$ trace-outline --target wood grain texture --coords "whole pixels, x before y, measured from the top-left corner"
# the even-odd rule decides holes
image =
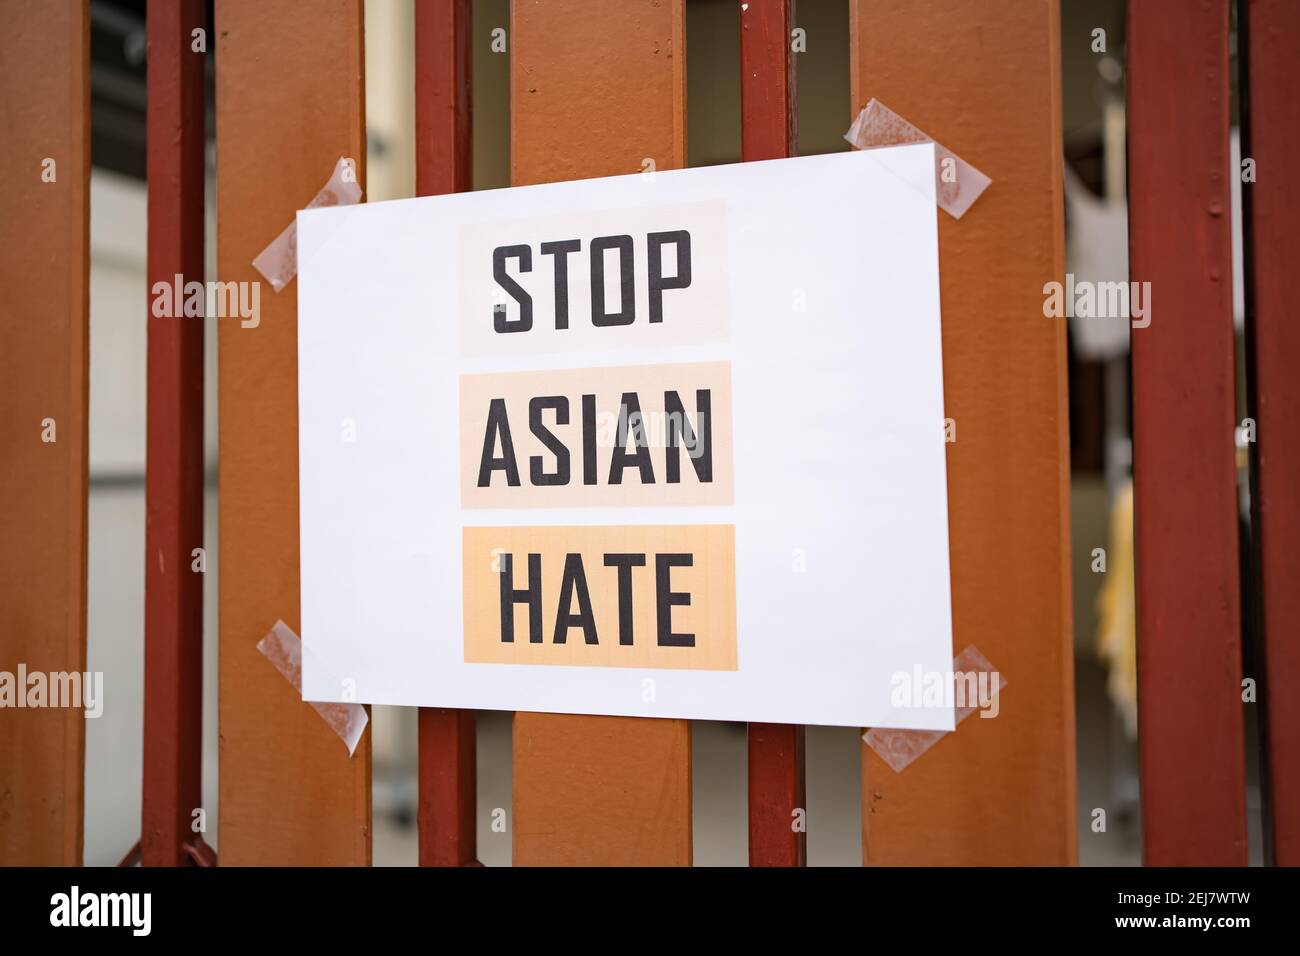
[[[370,737],[365,734],[352,758],[339,738],[255,647],[279,618],[299,630],[299,536],[297,430],[297,280],[278,294],[262,281],[260,325],[253,329],[223,318],[219,334],[220,506],[220,857],[225,865],[369,865],[371,857]],[[261,281],[250,262],[325,185],[341,156],[353,158],[362,184],[365,164],[362,17],[361,0],[325,0],[307,5],[224,0],[216,6],[218,256],[221,281]]]
[[[1130,279],[1151,284],[1150,326],[1132,332],[1136,586],[1138,618],[1138,733],[1141,763],[1144,859],[1148,865],[1245,865],[1247,860],[1235,429],[1235,375],[1229,182],[1229,5],[1227,0],[1198,0],[1188,3],[1132,0],[1128,23],[1128,144]]]
[[[1267,801],[1274,861],[1279,865],[1300,866],[1300,697],[1293,690],[1300,682],[1300,586],[1300,431],[1300,382],[1295,371],[1300,360],[1300,326],[1294,320],[1289,283],[1300,265],[1300,197],[1285,174],[1290,158],[1300,153],[1300,99],[1294,94],[1300,83],[1300,5],[1288,0],[1251,0],[1246,10],[1246,70],[1247,78],[1246,141],[1241,152],[1256,162],[1256,181],[1243,185],[1252,289],[1247,335],[1250,346],[1251,415],[1257,420],[1252,499],[1259,552],[1266,673],[1261,698],[1266,710]]]
[[[515,716],[513,730],[514,865],[579,866],[685,866],[691,863],[691,801],[690,733],[688,721],[621,717],[598,717],[518,712]]]
[[[193,570],[192,550],[203,546],[204,478],[204,322],[179,313],[156,315],[148,307],[148,341],[145,587],[145,657],[141,861],[143,866],[179,866],[188,863],[187,847],[194,839],[192,811],[202,806],[201,783],[203,685],[203,575]],[[205,96],[206,53],[192,50],[192,30],[208,27],[203,0],[150,0],[147,16],[149,57],[147,110],[148,260],[149,303],[156,282],[172,289],[177,274],[183,282],[204,280]]]
[[[960,221],[938,212],[946,416],[956,422],[956,441],[947,447],[954,652],[973,644],[1007,679],[998,718],[968,720],[899,774],[863,745],[863,860],[869,864],[997,865],[1072,864],[1076,858],[1074,717],[1069,550],[1069,478],[1064,321],[1043,317],[1044,283],[1064,278],[1059,28],[1056,0],[998,0],[977,4],[956,0],[850,0],[852,100],[855,113],[873,96],[992,178],[992,184]]]
[[[513,0],[511,30],[511,164],[513,185],[640,172],[647,158],[660,170],[686,165],[684,0],[626,0],[617,4],[593,0],[560,3],[541,0]],[[687,721],[520,713],[514,719],[513,848],[516,865],[688,865],[691,861],[690,729]]]
[[[86,585],[89,202],[89,36],[87,3],[0,0],[0,182],[0,286],[5,300],[0,316],[3,344],[0,354],[0,437],[0,669],[15,675],[21,663],[31,672],[84,672],[86,665]],[[85,717],[79,708],[0,710],[0,866],[82,864]],[[46,419],[54,420],[53,442],[43,440]],[[53,161],[54,181],[43,181],[46,160]]]
[[[686,162],[685,94],[686,80],[684,0],[623,0],[616,4],[594,0],[513,0],[511,63],[511,185],[520,185],[641,172],[646,158],[660,169],[682,168]]]

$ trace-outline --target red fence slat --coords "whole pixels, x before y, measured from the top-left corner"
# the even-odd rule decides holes
[[[796,156],[795,57],[791,50],[795,13],[795,0],[753,0],[742,8],[740,15],[741,97],[741,123],[742,157],[745,162]]]
[[[202,574],[192,571],[192,550],[203,546],[203,462],[204,320],[175,315],[155,315],[150,307],[148,322],[144,724],[141,864],[179,866],[187,862],[186,845],[194,838],[192,812],[201,806],[202,692]],[[206,27],[203,0],[150,0],[147,13],[148,69],[147,82],[148,290],[151,304],[155,282],[171,288],[178,274],[183,282],[204,280],[205,52],[193,51],[192,30]]]
[[[472,190],[470,89],[471,77],[471,5],[469,0],[418,0],[415,7],[415,58],[416,194],[422,196]],[[421,866],[461,866],[476,863],[476,786],[475,717],[473,712],[436,708],[419,709],[419,859]]]
[[[790,38],[794,22],[794,0],[753,0],[741,7],[740,18],[742,158],[746,161],[775,159],[796,155],[795,72]],[[801,726],[752,723],[748,729],[749,864],[756,866],[803,866],[806,862],[806,837],[802,820],[796,821],[796,811],[805,810],[804,746],[805,732]]]
[[[1295,368],[1300,356],[1300,325],[1296,324],[1289,286],[1300,256],[1300,199],[1291,183],[1290,162],[1300,151],[1300,101],[1294,93],[1300,81],[1300,5],[1291,0],[1251,0],[1246,11],[1247,138],[1241,154],[1253,160],[1255,181],[1243,184],[1254,302],[1249,317],[1251,413],[1256,422],[1253,500],[1261,579],[1265,671],[1261,700],[1266,713],[1267,811],[1271,820],[1273,859],[1279,865],[1300,866],[1300,697],[1293,691],[1300,681],[1300,642],[1296,638],[1300,612],[1300,469],[1300,385]]]
[[[1133,329],[1136,592],[1138,607],[1138,694],[1145,861],[1150,865],[1231,865],[1247,863],[1242,702],[1237,497],[1234,457],[1234,334],[1232,320],[1229,172],[1228,0],[1132,0],[1129,9],[1128,62],[1131,280],[1150,283],[1149,327]]]

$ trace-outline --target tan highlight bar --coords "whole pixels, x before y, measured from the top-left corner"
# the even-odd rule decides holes
[[[730,363],[719,362],[469,375],[460,377],[460,435],[461,501],[464,508],[609,507],[727,505],[733,504],[732,411]]]
[[[734,527],[729,525],[670,526],[476,527],[463,529],[464,642],[466,662],[719,670],[737,670]]]

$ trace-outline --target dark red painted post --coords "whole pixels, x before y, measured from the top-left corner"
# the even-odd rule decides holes
[[[1300,101],[1294,93],[1300,82],[1300,5],[1291,0],[1251,0],[1245,10],[1244,114],[1246,127],[1242,153],[1251,174],[1242,186],[1247,230],[1249,307],[1247,320],[1251,415],[1256,423],[1252,499],[1260,573],[1265,667],[1259,700],[1266,712],[1266,811],[1270,819],[1273,859],[1277,865],[1300,866],[1300,697],[1294,690],[1300,682],[1300,585],[1300,428],[1300,382],[1295,371],[1300,358],[1300,324],[1296,323],[1289,285],[1300,264],[1300,201],[1287,173],[1291,159],[1300,151]]]
[[[748,729],[749,858],[751,866],[806,866],[806,816],[804,754],[805,728],[797,725],[750,723]]]
[[[746,161],[775,159],[796,155],[795,67],[791,33],[794,27],[794,0],[750,0],[740,8],[741,62],[742,158]],[[806,864],[804,757],[805,729],[801,726],[751,723],[748,732],[749,857],[751,866],[801,866]]]
[[[1145,862],[1150,865],[1243,865],[1247,862],[1238,545],[1238,513],[1234,437],[1234,335],[1232,317],[1229,170],[1229,0],[1130,0],[1128,39],[1130,235],[1131,280],[1149,283],[1149,327],[1132,330],[1138,634],[1138,692]]]
[[[417,0],[415,11],[415,49],[416,193],[421,196],[472,190],[470,86],[471,80],[471,0]],[[421,866],[457,866],[476,864],[476,806],[475,716],[473,712],[421,707],[419,714],[419,860]]]
[[[204,319],[187,318],[171,294],[169,314],[155,315],[155,282],[174,290],[176,282],[204,281],[205,52],[195,51],[194,29],[207,29],[203,0],[150,0],[147,9],[148,71],[147,75],[148,313],[144,730],[141,860],[145,866],[179,866],[193,861],[191,846],[204,846],[193,828],[195,811],[201,807],[202,693],[202,574],[194,570],[194,550],[203,546],[203,355]]]
[[[795,58],[792,48],[795,6],[794,0],[753,0],[740,6],[740,25],[742,140],[742,157],[745,162],[795,156],[797,151],[796,124],[796,81]]]

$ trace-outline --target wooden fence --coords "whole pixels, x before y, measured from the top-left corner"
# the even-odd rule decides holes
[[[1241,0],[1246,148],[1260,172],[1247,192],[1257,557],[1267,670],[1243,676],[1235,482],[1229,185],[1229,0],[1131,0],[1129,50],[1132,279],[1153,282],[1160,313],[1133,337],[1143,819],[1148,863],[1246,862],[1242,676],[1257,678],[1267,715],[1268,813],[1277,863],[1300,863],[1300,701],[1286,691],[1299,677],[1300,535],[1300,335],[1287,313],[1285,279],[1295,264],[1300,200],[1285,180],[1300,121],[1293,85],[1300,59],[1300,14],[1289,0]],[[970,721],[901,775],[862,746],[863,858],[869,864],[1073,864],[1077,857],[1065,324],[1043,317],[1043,285],[1064,274],[1059,19],[1055,0],[849,0],[853,107],[875,96],[987,172],[995,184],[961,222],[939,215],[945,406],[962,431],[948,452],[954,646],[976,645],[1010,677],[1000,719]],[[0,0],[3,148],[0,152],[0,286],[5,294],[0,372],[0,669],[85,670],[88,298],[89,57],[87,3]],[[220,503],[220,862],[230,864],[367,865],[371,862],[370,738],[352,756],[254,647],[276,618],[298,629],[296,297],[264,295],[258,329],[224,324],[219,335]],[[218,270],[221,281],[258,281],[251,260],[308,201],[339,156],[355,157],[365,182],[362,0],[218,0],[209,25],[202,0],[149,0],[148,279],[203,273],[204,63],[191,49],[192,30],[208,28],[216,67]],[[685,0],[514,0],[511,10],[511,183],[519,185],[686,165]],[[202,544],[202,324],[149,317],[144,769],[140,857],[146,865],[212,864],[215,856],[190,827],[200,792],[202,597],[189,555]],[[686,721],[517,713],[513,733],[514,863],[688,865],[691,861],[691,732]],[[80,713],[50,709],[0,713],[0,864],[81,862],[84,730]],[[470,189],[470,0],[416,0],[417,193],[425,195]],[[419,856],[423,865],[475,864],[474,720],[471,713],[424,709],[419,716]],[[750,0],[739,9],[743,159],[772,159],[795,153],[793,0]],[[790,815],[804,803],[802,727],[749,726],[749,847],[753,865],[802,865],[807,853]],[[41,178],[45,158],[57,160],[57,182]],[[52,418],[58,442],[40,440]]]

